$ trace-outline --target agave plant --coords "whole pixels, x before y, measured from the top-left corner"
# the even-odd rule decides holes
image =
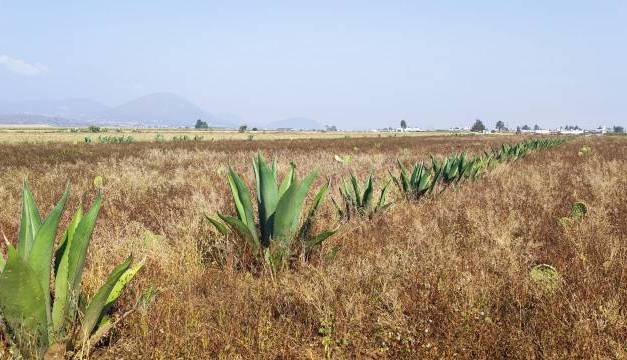
[[[328,229],[315,236],[311,235],[312,223],[318,208],[328,190],[328,184],[323,185],[316,194],[302,224],[303,206],[312,184],[317,176],[316,172],[311,172],[302,181],[298,180],[294,164],[291,164],[288,173],[279,184],[278,179],[275,160],[270,166],[259,153],[253,160],[253,169],[255,174],[258,220],[255,219],[253,205],[250,192],[239,174],[230,168],[227,177],[233,198],[237,216],[231,216],[220,213],[216,214],[218,218],[206,216],[221,234],[228,235],[232,230],[243,239],[257,259],[264,259],[270,266],[274,273],[286,265],[296,252],[296,247],[300,245],[306,254],[336,232]]]
[[[374,202],[374,185],[373,176],[370,174],[363,184],[363,191],[362,191],[358,180],[351,172],[350,177],[350,183],[343,181],[339,189],[343,205],[338,204],[335,200],[332,200],[340,216],[345,219],[349,219],[354,215],[371,217],[375,214],[388,208],[391,204],[386,200],[390,182],[388,181],[381,189],[377,200]]]
[[[476,165],[477,157],[469,159],[464,152],[459,154],[455,154],[448,157],[441,161],[432,156],[432,170],[435,180],[441,180],[444,185],[450,185],[468,178],[474,178],[479,169]]]
[[[62,241],[54,252],[54,243],[59,222],[69,195],[68,187],[59,201],[46,218],[42,220],[29,186],[25,181],[22,193],[22,209],[17,246],[8,245],[6,261],[0,253],[0,322],[5,323],[6,336],[16,351],[29,358],[41,358],[48,352],[63,353],[67,350],[75,350],[93,345],[104,336],[112,326],[109,312],[125,286],[142,266],[143,261],[131,268],[131,256],[114,268],[105,282],[88,303],[81,291],[81,281],[88,247],[102,201],[100,194],[85,215],[81,208],[77,210],[62,237]]]
[[[396,161],[400,170],[399,174],[396,178],[390,171],[390,175],[392,179],[406,199],[417,200],[431,192],[436,183],[435,179],[436,179],[431,169],[426,166],[422,163],[414,165],[413,169],[410,176],[407,170],[399,160]]]

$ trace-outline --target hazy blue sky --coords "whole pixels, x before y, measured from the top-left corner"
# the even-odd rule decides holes
[[[627,124],[627,1],[504,1],[500,0],[452,1],[213,1],[56,1],[0,0],[0,100],[14,100],[80,97],[93,98],[111,106],[151,92],[174,92],[195,102],[208,111],[237,113],[249,121],[269,121],[297,115],[346,128],[396,125],[405,118],[410,126],[441,127],[468,125],[477,116],[491,126],[500,119],[510,126],[523,123],[547,125],[574,124],[586,125]]]

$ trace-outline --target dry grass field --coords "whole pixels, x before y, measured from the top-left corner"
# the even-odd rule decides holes
[[[204,141],[229,140],[270,140],[285,139],[289,140],[304,139],[327,139],[342,138],[346,137],[346,132],[298,131],[287,131],[265,130],[240,132],[233,130],[223,130],[167,129],[142,128],[138,129],[118,128],[102,128],[102,132],[90,132],[85,129],[75,133],[72,128],[64,128],[41,126],[0,126],[0,143],[28,143],[33,144],[44,143],[48,144],[61,143],[84,143],[86,137],[91,138],[92,142],[99,143],[98,136],[131,136],[134,142],[156,141],[157,140],[170,141],[177,137],[187,137],[191,140],[198,136]],[[349,133],[353,137],[387,137],[410,136],[430,136],[436,134],[447,135],[447,132],[410,132],[404,133],[360,131]]]
[[[27,177],[43,213],[50,210],[69,181],[73,191],[62,221],[64,227],[78,203],[89,205],[96,195],[93,178],[103,176],[104,203],[89,252],[84,287],[92,295],[114,265],[130,254],[148,261],[117,305],[117,315],[132,309],[142,292],[152,287],[158,292],[151,304],[138,308],[121,321],[110,338],[91,354],[96,358],[127,359],[299,359],[346,358],[545,359],[582,358],[627,359],[627,137],[579,137],[552,149],[535,152],[520,160],[501,164],[484,176],[415,203],[403,202],[396,188],[389,193],[395,204],[372,219],[354,219],[341,224],[328,197],[315,224],[316,228],[340,228],[308,261],[271,277],[267,272],[254,273],[223,264],[230,247],[205,219],[203,214],[234,213],[226,175],[229,164],[253,183],[251,160],[257,151],[277,160],[281,175],[293,160],[300,175],[317,168],[320,172],[316,187],[329,178],[332,185],[330,195],[338,199],[338,180],[352,171],[361,178],[374,172],[377,188],[388,178],[388,170],[396,171],[396,158],[407,164],[428,159],[429,154],[448,154],[464,150],[475,154],[504,142],[521,141],[518,136],[432,136],[362,137],[336,138],[289,138],[187,142],[140,142],[129,144],[72,144],[54,137],[45,144],[0,144],[0,228],[13,243],[18,230],[21,182]],[[556,267],[562,279],[556,291],[545,291],[530,281],[529,268],[542,262]],[[582,219],[564,227],[557,220],[568,215],[575,200],[587,203],[589,211]],[[334,155],[352,155],[348,165],[335,160]],[[593,149],[588,156],[577,156],[583,144]]]

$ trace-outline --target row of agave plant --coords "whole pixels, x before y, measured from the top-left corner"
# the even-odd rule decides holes
[[[143,261],[132,265],[131,256],[114,268],[97,292],[89,299],[80,291],[87,252],[103,198],[99,194],[86,214],[79,206],[60,238],[60,243],[55,247],[59,224],[70,192],[68,187],[56,205],[43,220],[26,181],[22,191],[22,210],[16,246],[11,245],[6,239],[7,256],[0,254],[0,345],[9,344],[11,355],[16,358],[46,358],[81,357],[110,331],[116,321],[112,315],[113,306],[125,287],[143,265]],[[240,257],[254,267],[269,266],[272,275],[287,267],[297,259],[308,260],[313,250],[336,233],[337,229],[314,233],[314,219],[329,188],[329,181],[316,190],[313,200],[305,211],[305,201],[318,174],[314,171],[299,180],[293,163],[280,182],[275,162],[268,164],[259,153],[253,162],[257,208],[256,213],[251,193],[239,174],[230,168],[227,177],[234,201],[236,216],[219,213],[208,219],[225,237],[234,232],[244,245],[237,248]],[[468,157],[463,153],[439,160],[432,156],[430,166],[417,163],[410,174],[399,161],[400,174],[392,177],[381,189],[379,195],[375,196],[373,176],[369,176],[362,185],[354,175],[340,187],[341,201],[333,201],[341,218],[346,220],[356,216],[370,217],[392,205],[387,200],[389,185],[393,180],[407,200],[417,200],[439,188],[443,189],[467,179],[473,179],[496,163],[519,158],[532,150],[548,148],[560,144],[564,139],[540,139],[527,141],[514,145],[506,145],[480,156]]]
[[[68,186],[56,205],[43,220],[29,186],[25,181],[22,192],[22,210],[16,247],[6,241],[7,253],[6,259],[0,252],[0,352],[7,343],[12,358],[61,358],[69,356],[82,357],[111,330],[115,321],[111,314],[113,306],[125,287],[143,265],[143,260],[133,265],[131,256],[114,268],[101,287],[88,302],[81,290],[81,282],[88,248],[102,202],[102,196],[98,195],[89,210],[85,214],[81,206],[77,209],[60,239],[60,243],[55,249],[55,240],[60,222],[70,191]]]
[[[227,177],[233,199],[236,217],[220,213],[206,218],[225,237],[235,234],[237,239],[243,240],[237,248],[243,263],[255,268],[268,265],[272,274],[291,265],[298,259],[307,260],[313,250],[338,231],[336,229],[323,231],[317,234],[311,233],[314,219],[322,201],[329,189],[329,180],[318,189],[308,210],[304,211],[304,203],[318,174],[314,171],[299,181],[294,166],[291,162],[287,175],[279,182],[275,160],[269,165],[259,153],[253,160],[257,213],[257,219],[251,193],[239,174],[230,167]],[[399,172],[396,176],[390,171],[390,179],[381,188],[379,194],[375,194],[374,178],[371,174],[362,184],[351,172],[348,181],[342,181],[339,188],[340,200],[331,199],[342,221],[355,217],[371,217],[392,205],[387,199],[391,181],[395,183],[406,201],[415,201],[435,192],[439,193],[449,187],[467,180],[473,180],[498,163],[520,159],[531,151],[553,147],[565,142],[566,138],[544,138],[527,140],[516,144],[504,144],[500,147],[471,157],[462,152],[442,159],[431,156],[431,164],[417,163],[410,172],[398,161]]]

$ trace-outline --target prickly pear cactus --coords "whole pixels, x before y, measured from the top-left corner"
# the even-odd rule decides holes
[[[580,201],[573,203],[573,205],[571,211],[571,218],[576,220],[581,218],[585,216],[588,211],[587,205],[584,203]]]
[[[579,157],[583,157],[591,155],[592,151],[592,149],[587,145],[585,145],[579,150],[578,155]]]
[[[535,285],[548,292],[553,292],[558,289],[561,283],[561,276],[553,266],[546,264],[539,264],[532,267],[529,273],[529,276],[531,280]]]
[[[99,189],[103,187],[104,181],[102,176],[99,175],[95,177],[93,181],[93,184],[96,189]]]

